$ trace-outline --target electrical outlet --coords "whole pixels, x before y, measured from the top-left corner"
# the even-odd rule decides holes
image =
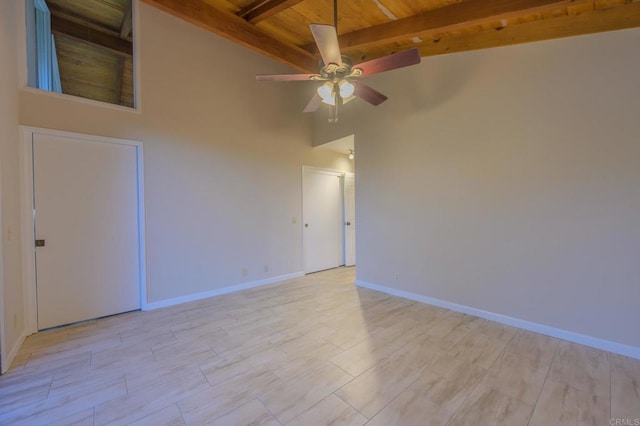
[[[269,271],[269,266],[265,264],[263,268],[264,273],[268,273]]]
[[[242,267],[242,276],[245,277],[248,275],[248,268],[244,267],[243,269]]]

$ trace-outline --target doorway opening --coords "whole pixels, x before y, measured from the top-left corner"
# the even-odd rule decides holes
[[[146,291],[142,144],[139,142],[45,129],[23,127],[23,244],[25,291],[25,312],[28,333],[49,328],[142,308],[146,306]]]
[[[303,166],[303,270],[307,274],[341,266],[356,266],[356,227],[355,204],[355,174],[349,171]],[[348,136],[314,148],[337,152],[343,155],[345,161],[352,162],[354,151],[354,136]],[[350,164],[344,169],[353,169]]]

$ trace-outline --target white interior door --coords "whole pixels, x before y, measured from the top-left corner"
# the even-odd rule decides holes
[[[342,258],[342,229],[343,215],[342,174],[334,172],[304,167],[303,176],[303,218],[304,264],[305,272],[309,273],[332,268],[340,266]]]
[[[38,329],[42,329],[128,311],[140,309],[138,218],[137,150],[135,146],[40,134],[33,134],[33,146],[35,230],[36,239],[44,242],[44,246],[36,246],[36,288]]]
[[[356,230],[355,219],[355,175],[352,173],[346,173],[344,179],[344,228],[345,250],[345,266],[354,266],[356,262],[356,251],[355,234]]]

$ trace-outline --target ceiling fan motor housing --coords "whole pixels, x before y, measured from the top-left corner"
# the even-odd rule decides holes
[[[323,80],[333,81],[336,82],[339,80],[350,77],[355,77],[360,76],[361,72],[354,76],[354,71],[359,70],[358,68],[354,69],[352,67],[352,63],[351,59],[347,56],[342,55],[342,64],[340,65],[334,63],[330,63],[326,66],[322,60],[320,60],[320,75]]]

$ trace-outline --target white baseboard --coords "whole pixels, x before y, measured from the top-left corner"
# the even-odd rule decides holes
[[[230,293],[266,285],[297,278],[304,276],[304,272],[298,272],[294,273],[288,274],[269,278],[216,289],[210,291],[192,294],[175,298],[162,300],[160,301],[143,304],[142,310],[152,310],[172,306]]]
[[[423,303],[463,313],[542,334],[580,344],[638,359],[640,359],[640,348],[622,344],[545,325],[486,311],[418,294],[357,280],[355,285],[365,288]]]
[[[26,338],[30,333],[25,329],[21,334],[15,344],[7,354],[6,357],[2,359],[2,364],[0,367],[0,373],[3,374],[7,372],[13,361],[17,355],[23,343]]]

